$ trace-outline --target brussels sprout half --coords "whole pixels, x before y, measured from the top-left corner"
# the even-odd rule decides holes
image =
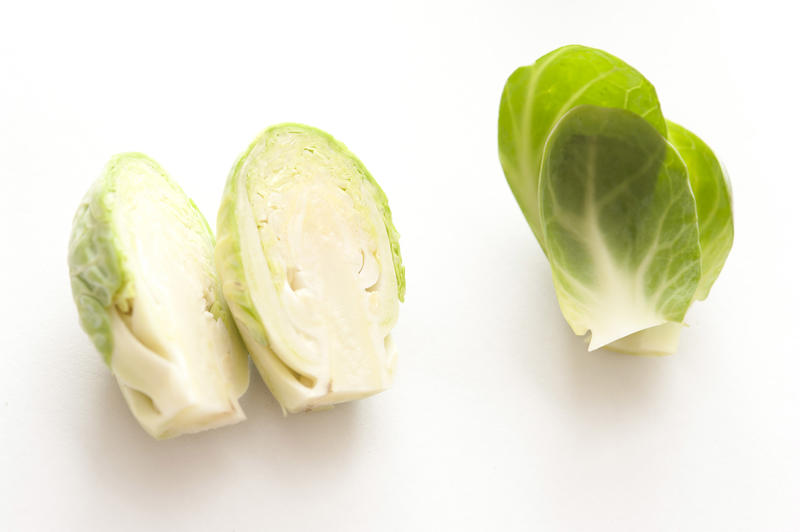
[[[245,418],[237,400],[247,389],[249,376],[247,355],[224,299],[213,262],[214,238],[200,211],[155,161],[141,154],[129,153],[113,157],[100,178],[92,185],[75,215],[69,247],[69,266],[72,289],[82,325],[112,371],[134,416],[148,433],[159,439],[235,423]]]
[[[263,379],[285,411],[296,412],[320,408],[378,393],[392,384],[397,353],[390,333],[396,322],[405,287],[404,274],[396,232],[385,195],[361,162],[342,144],[318,129],[296,124],[283,124],[266,129],[251,145],[231,170],[218,216],[216,260],[223,282],[223,291],[246,344]]]

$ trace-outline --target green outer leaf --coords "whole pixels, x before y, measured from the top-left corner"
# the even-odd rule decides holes
[[[637,115],[625,110],[592,106],[579,106],[564,115],[552,132],[545,148],[539,199],[545,239],[559,302],[566,319],[577,335],[592,331],[591,350],[640,330],[667,322],[680,322],[692,301],[700,276],[700,252],[696,211],[686,167],[678,154],[652,125]]]
[[[545,141],[558,120],[573,107],[585,104],[626,109],[644,118],[662,135],[666,135],[666,127],[654,87],[634,68],[612,55],[600,50],[576,45],[569,45],[558,49],[542,57],[532,65],[519,68],[507,79],[500,105],[498,131],[498,144],[501,163],[508,182],[535,236],[546,252],[539,213],[538,195],[541,163]]]
[[[239,158],[229,173],[218,213],[217,226],[217,241],[215,251],[215,261],[222,283],[224,296],[243,335],[249,334],[252,339],[262,346],[267,346],[267,337],[259,315],[251,298],[243,265],[239,224],[236,215],[239,186],[244,184],[238,178],[249,153],[259,141],[260,135]]]
[[[700,138],[681,126],[672,122],[668,122],[668,137],[670,142],[680,154],[688,168],[690,180],[695,199],[699,224],[699,237],[701,250],[702,274],[694,300],[704,300],[718,276],[732,247],[734,233],[730,183],[724,170],[713,152]]]
[[[93,184],[83,199],[75,215],[69,244],[68,261],[73,298],[77,306],[81,325],[105,360],[109,365],[113,346],[113,339],[108,311],[117,295],[129,281],[129,276],[124,268],[124,258],[121,252],[118,238],[114,231],[112,217],[115,187],[114,182],[119,168],[128,158],[147,157],[140,154],[121,154],[113,157],[107,164],[102,174]]]

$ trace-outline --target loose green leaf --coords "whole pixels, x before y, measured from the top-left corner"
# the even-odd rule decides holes
[[[519,68],[507,79],[500,105],[498,140],[500,160],[508,182],[531,228],[545,251],[540,218],[538,193],[542,158],[545,141],[558,120],[572,108],[581,105],[590,105],[626,109],[640,115],[662,135],[666,135],[666,126],[654,88],[639,72],[619,59],[603,51],[582,46],[570,45],[558,49],[542,57],[532,65]]]
[[[732,246],[734,234],[730,182],[723,168],[710,148],[698,137],[684,128],[672,122],[668,122],[668,138],[687,165],[690,180],[696,203],[699,226],[699,237],[702,254],[702,275],[695,297],[696,301],[706,299],[724,264]]]
[[[581,335],[591,331],[590,349],[595,349],[640,330],[669,322],[680,322],[692,301],[700,276],[700,253],[696,212],[686,166],[678,154],[652,125],[635,114],[624,110],[592,106],[578,106],[566,113],[549,136],[544,153],[539,203],[545,244],[548,249],[557,296],[565,317],[575,333]]]
[[[678,125],[667,121],[669,140],[686,164],[696,205],[699,227],[699,242],[701,250],[701,277],[693,299],[702,300],[707,297],[723,266],[733,243],[733,223],[730,184],[724,169],[708,146],[694,134]],[[637,354],[666,355],[675,352],[681,327],[673,322],[637,332],[610,344],[608,348],[620,352]]]

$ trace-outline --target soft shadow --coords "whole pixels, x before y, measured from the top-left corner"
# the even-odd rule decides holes
[[[347,468],[352,455],[351,450],[359,435],[357,424],[359,411],[351,405],[342,405],[327,411],[294,415],[285,418],[279,406],[269,393],[258,374],[253,369],[249,390],[240,401],[248,419],[238,424],[158,442],[143,431],[130,412],[112,376],[97,381],[95,412],[86,418],[85,438],[87,469],[100,485],[105,485],[122,497],[155,511],[176,494],[191,498],[193,505],[212,504],[219,493],[210,487],[224,480],[235,481],[239,473],[263,471],[263,481],[285,489],[307,481],[314,471]],[[264,485],[265,492],[275,491]]]
[[[345,403],[326,410],[284,416],[280,407],[256,371],[252,372],[250,389],[241,404],[249,419],[241,425],[242,438],[253,438],[251,446],[269,462],[278,461],[290,471],[299,469],[319,467],[323,469],[333,464],[338,468],[351,457],[351,451],[364,435],[358,428],[368,422],[369,412],[360,408],[359,402]]]
[[[520,365],[520,370],[530,375],[531,382],[535,382],[541,397],[563,413],[574,417],[576,422],[592,422],[613,417],[614,421],[635,423],[645,420],[661,397],[672,357],[649,357],[621,354],[603,349],[588,352],[586,340],[574,334],[561,314],[553,286],[549,265],[545,258],[528,255],[516,258],[528,263],[520,269],[518,284],[521,289],[513,296],[517,301],[512,304],[527,311],[520,316],[510,316],[520,322],[511,329],[524,336],[513,341],[516,346],[534,346],[522,354],[514,357],[514,362]],[[536,327],[524,326],[532,321],[535,316]],[[526,308],[526,301],[536,302]]]
[[[667,363],[663,357],[637,356],[618,353],[604,349],[588,352],[584,340],[574,336],[561,354],[564,360],[563,369],[571,382],[571,389],[568,397],[573,409],[588,412],[626,414],[645,414],[660,396]],[[565,334],[573,334],[568,328]]]

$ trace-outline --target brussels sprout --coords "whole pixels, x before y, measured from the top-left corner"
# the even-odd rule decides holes
[[[223,291],[244,340],[263,379],[285,411],[296,412],[320,408],[378,393],[392,384],[397,354],[390,332],[396,322],[405,287],[404,274],[396,232],[385,195],[361,162],[338,141],[318,129],[296,124],[283,124],[266,129],[250,146],[231,170],[218,216],[216,260],[223,283]]]
[[[135,418],[150,435],[159,439],[235,423],[245,418],[237,399],[247,390],[249,375],[247,355],[223,297],[213,261],[214,238],[201,212],[156,162],[142,154],[128,153],[112,157],[101,177],[91,187],[74,216],[68,259],[72,290],[82,326],[112,371]]]
[[[591,333],[589,350],[603,347],[634,354],[668,354],[675,351],[684,315],[693,301],[706,298],[726,259],[734,238],[730,190],[726,174],[708,146],[684,128],[664,120],[654,88],[639,72],[615,57],[600,50],[571,45],[551,52],[530,66],[518,68],[507,81],[500,104],[498,138],[500,159],[509,185],[551,265],[553,279],[562,312],[576,335]]]

